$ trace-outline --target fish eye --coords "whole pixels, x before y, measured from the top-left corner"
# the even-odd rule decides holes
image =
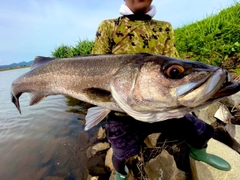
[[[181,75],[183,74],[185,69],[181,66],[179,65],[175,65],[177,64],[173,65],[172,65],[167,68],[165,72],[167,77],[173,79],[177,79],[182,77]]]

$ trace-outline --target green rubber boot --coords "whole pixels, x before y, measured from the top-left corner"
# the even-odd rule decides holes
[[[126,180],[126,175],[123,175],[116,171],[116,180]]]
[[[124,169],[126,173],[126,175],[124,175],[116,171],[116,180],[126,180],[127,175],[129,171],[126,165],[124,168]]]
[[[196,149],[188,145],[190,150],[190,157],[191,157],[196,160],[204,162],[215,168],[220,170],[229,171],[231,168],[230,164],[228,162],[221,158],[217,156],[212,154],[208,154],[206,151],[206,148],[200,149]]]

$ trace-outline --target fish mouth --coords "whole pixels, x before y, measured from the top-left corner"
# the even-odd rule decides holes
[[[236,93],[240,90],[240,82],[229,82],[222,87],[221,88],[219,91],[214,94],[212,98],[208,99],[211,100],[217,99],[227,96],[229,96]]]
[[[177,89],[176,93],[178,96],[178,102],[184,106],[192,107],[193,108],[198,106],[212,101],[217,100],[226,96],[229,96],[236,93],[240,90],[240,82],[233,82],[231,79],[230,75],[226,70],[219,68],[219,69],[214,72],[214,73],[198,82],[194,82],[182,86]]]
[[[240,92],[240,82],[233,82],[230,75],[227,71],[226,72],[225,70],[226,76],[225,80],[220,88],[212,97],[212,98],[208,99],[211,100],[217,99],[227,96],[229,96],[238,92],[239,90]]]

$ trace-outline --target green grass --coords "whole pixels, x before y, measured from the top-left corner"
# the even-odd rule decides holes
[[[71,57],[76,56],[86,55],[91,53],[93,47],[93,43],[92,41],[84,40],[79,40],[76,46],[70,46],[64,45],[64,44],[56,48],[55,49],[52,53],[52,56],[58,58],[67,58]]]
[[[228,63],[230,64],[240,61],[240,8],[240,3],[235,2],[234,5],[222,10],[216,15],[211,15],[200,21],[195,22],[176,29],[175,32],[176,47],[179,52],[180,57],[184,59],[189,59],[203,62],[209,64],[215,65],[222,66],[224,61],[234,59],[234,62]],[[54,50],[51,56],[60,58],[69,57],[90,54],[93,46],[93,42],[86,40],[79,40],[76,46],[72,46],[62,45]],[[240,68],[240,62],[239,65],[233,66],[236,68]]]
[[[179,52],[181,58],[186,58],[194,60],[203,62],[208,64],[217,65],[221,66],[224,60],[228,59],[229,57],[236,56],[240,57],[240,3],[235,3],[234,5],[221,11],[216,15],[211,15],[204,19],[205,20],[198,21],[189,25],[184,26],[175,30],[176,46]]]

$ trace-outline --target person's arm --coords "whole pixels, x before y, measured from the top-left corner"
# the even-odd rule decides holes
[[[92,54],[110,54],[112,53],[111,42],[111,22],[110,20],[106,20],[106,21],[101,22],[96,33],[95,41],[94,42],[94,46],[92,50]]]
[[[168,56],[172,57],[179,58],[179,55],[175,46],[175,42],[174,31],[170,23],[169,22],[167,29],[168,27],[169,31],[168,35],[169,35],[165,43],[164,54],[162,54]]]

